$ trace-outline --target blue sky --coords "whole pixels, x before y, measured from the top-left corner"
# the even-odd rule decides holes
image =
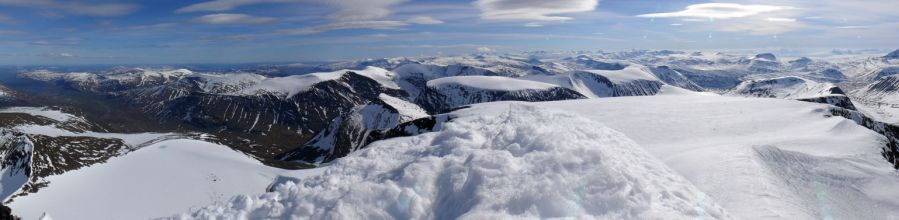
[[[319,61],[400,56],[426,56],[488,52],[647,49],[712,50],[783,48],[792,49],[867,48],[899,48],[899,8],[893,0],[850,1],[846,0],[768,0],[699,1],[689,0],[403,0],[162,0],[128,1],[0,0],[0,64],[151,64]]]

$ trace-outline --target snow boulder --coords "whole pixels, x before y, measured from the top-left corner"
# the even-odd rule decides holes
[[[459,76],[435,79],[427,82],[427,87],[415,102],[430,112],[441,112],[471,104],[498,101],[527,101],[531,102],[576,99],[585,98],[585,96],[573,90],[546,83],[498,76]]]
[[[183,219],[533,219],[560,218],[609,219],[726,219],[730,216],[712,200],[622,134],[593,121],[576,115],[513,104],[506,114],[467,118],[445,124],[441,131],[373,143],[369,148],[356,152],[325,167],[322,175],[302,178],[300,183],[289,182],[275,187],[273,192],[260,195],[234,197],[230,203],[209,206],[172,218]]]

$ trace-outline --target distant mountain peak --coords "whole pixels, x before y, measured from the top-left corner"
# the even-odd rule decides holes
[[[885,56],[884,57],[884,58],[889,59],[899,59],[899,49],[896,50],[890,53]]]
[[[775,61],[777,60],[775,55],[771,53],[763,53],[755,55],[753,59],[759,59],[771,61]]]

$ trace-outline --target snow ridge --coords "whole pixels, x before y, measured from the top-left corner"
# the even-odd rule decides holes
[[[288,182],[275,187],[273,192],[257,196],[237,196],[229,203],[201,208],[195,212],[173,217],[183,219],[295,219],[300,218],[323,219],[476,219],[559,218],[570,217],[604,219],[728,219],[728,214],[713,201],[705,196],[690,183],[676,174],[623,135],[596,122],[571,114],[518,105],[511,106],[508,114],[449,122],[441,131],[412,137],[391,139],[375,143],[365,150],[354,153],[325,167],[322,175],[303,179],[301,183]]]

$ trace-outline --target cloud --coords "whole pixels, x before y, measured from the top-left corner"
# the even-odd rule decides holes
[[[20,22],[14,18],[11,17],[6,15],[0,14],[0,23],[5,24],[16,24]]]
[[[206,15],[199,17],[193,19],[192,21],[196,23],[215,25],[236,25],[259,24],[265,24],[274,22],[277,19],[270,17],[255,16],[244,14],[239,14],[221,13],[219,14],[214,14]]]
[[[324,1],[325,4],[335,7],[336,11],[328,15],[328,18],[335,21],[353,21],[370,20],[383,18],[392,14],[390,7],[394,6],[407,1],[408,0],[342,0],[338,1]]]
[[[231,10],[243,6],[258,4],[271,3],[281,3],[300,2],[296,0],[215,0],[189,5],[176,10],[177,13],[200,12],[219,12]]]
[[[481,12],[481,18],[487,20],[536,21],[546,22],[570,20],[574,18],[557,15],[562,14],[593,11],[597,6],[600,0],[556,0],[552,1],[542,0],[478,0],[473,3]]]
[[[840,26],[838,27],[836,28],[838,29],[870,29],[870,26]]]
[[[62,58],[71,58],[76,57],[72,54],[68,53],[50,53],[48,54],[43,54],[47,57]]]
[[[637,17],[654,18],[709,18],[720,19],[739,18],[757,15],[763,13],[773,12],[791,9],[795,9],[793,7],[785,6],[763,5],[747,5],[731,3],[704,3],[687,6],[685,10],[673,12],[646,14],[637,15]]]
[[[385,30],[386,29],[396,29],[408,25],[408,23],[400,21],[384,20],[377,21],[349,21],[332,23],[311,27],[296,29],[281,30],[277,33],[295,35],[306,35],[330,31],[346,29],[360,29],[360,28]]]
[[[443,21],[427,16],[418,16],[410,18],[406,21],[406,22],[414,24],[440,24],[444,23]]]
[[[135,4],[123,3],[85,3],[77,1],[40,0],[0,0],[0,5],[34,8],[44,10],[57,10],[62,11],[68,14],[86,16],[109,17],[120,16],[130,14],[139,8],[139,6]]]

